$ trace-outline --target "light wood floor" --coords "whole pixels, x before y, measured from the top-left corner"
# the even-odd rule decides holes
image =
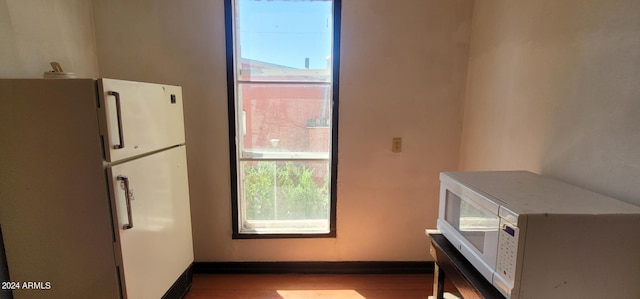
[[[357,275],[349,274],[230,274],[226,275],[210,274],[195,274],[191,290],[186,294],[185,299],[219,298],[230,299],[296,299],[300,298],[311,299],[321,298],[352,299],[409,299],[416,298],[425,299],[432,294],[433,274],[391,274],[387,275],[369,274],[361,274]],[[456,289],[448,283],[445,288],[447,291]]]

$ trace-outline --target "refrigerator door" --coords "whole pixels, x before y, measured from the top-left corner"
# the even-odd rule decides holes
[[[184,144],[185,140],[181,87],[177,86],[108,79],[98,79],[100,129],[103,140],[106,162],[117,161],[180,144]]]
[[[193,261],[193,253],[185,146],[180,146],[146,156],[107,168],[111,190],[112,204],[115,208],[114,223],[120,252],[116,254],[122,277],[123,288],[128,298],[160,298]]]

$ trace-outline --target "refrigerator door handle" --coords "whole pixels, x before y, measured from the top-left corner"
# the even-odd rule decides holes
[[[130,190],[128,177],[123,175],[118,175],[116,179],[119,181],[123,181],[122,182],[125,192],[125,198],[128,221],[128,224],[125,224],[123,227],[125,230],[133,228],[133,219],[131,209],[131,200],[133,199],[132,195],[133,195],[131,190]]]
[[[116,109],[117,119],[118,130],[119,144],[112,145],[114,149],[120,149],[124,148],[124,140],[122,122],[120,96],[119,92],[112,91],[108,91],[108,95],[112,95],[115,96]]]

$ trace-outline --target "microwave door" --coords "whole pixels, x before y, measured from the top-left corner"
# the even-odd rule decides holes
[[[483,254],[492,243],[486,241],[493,240],[497,240],[497,233],[499,226],[499,217],[486,210],[474,205],[470,202],[462,199],[457,207],[459,212],[455,221],[457,226],[455,227],[460,234],[472,245]]]
[[[500,220],[497,211],[495,213],[485,208],[486,203],[479,204],[475,203],[473,199],[461,196],[446,188],[442,192],[444,207],[443,214],[439,222],[443,223],[439,228],[448,239],[473,263],[484,269],[482,273],[489,281],[495,268],[499,225]]]

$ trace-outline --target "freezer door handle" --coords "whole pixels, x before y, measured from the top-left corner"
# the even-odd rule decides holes
[[[125,198],[128,221],[128,224],[125,224],[123,227],[125,230],[133,228],[133,218],[131,208],[131,200],[133,199],[132,192],[129,186],[129,180],[127,176],[119,175],[118,174],[117,179],[117,180],[122,182],[123,188],[125,191]]]
[[[120,149],[124,148],[124,140],[122,123],[122,119],[120,95],[119,92],[112,91],[108,91],[108,95],[110,95],[115,96],[116,110],[117,120],[118,130],[119,144],[112,145],[114,149]]]

